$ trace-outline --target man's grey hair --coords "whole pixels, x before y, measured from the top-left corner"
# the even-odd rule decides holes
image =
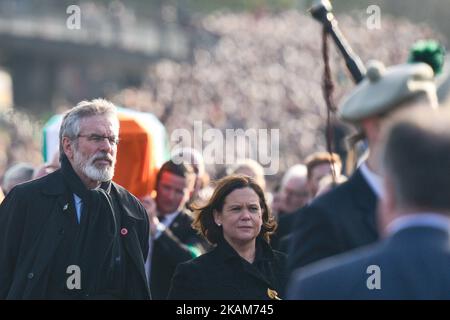
[[[304,179],[306,183],[307,177],[307,168],[305,165],[301,164],[296,164],[289,168],[285,174],[284,175],[281,182],[281,187],[284,188],[290,179],[295,178]]]
[[[266,185],[264,169],[257,161],[250,158],[242,158],[244,159],[239,159],[234,165],[230,166],[227,170],[227,174],[230,175],[235,174],[239,174],[241,170],[243,170],[247,169],[252,172],[254,176],[253,177],[262,189],[265,190]]]
[[[15,185],[26,182],[32,179],[34,172],[34,168],[31,164],[25,163],[18,163],[9,168],[5,173],[3,180],[3,189],[6,195]]]
[[[64,137],[67,137],[72,140],[76,139],[80,132],[80,124],[82,119],[94,116],[102,115],[108,117],[113,117],[119,123],[117,116],[117,112],[116,108],[114,104],[104,99],[95,99],[91,101],[84,101],[80,102],[77,106],[68,111],[64,116],[60,129],[59,135],[60,147],[60,161],[64,154],[62,142]]]

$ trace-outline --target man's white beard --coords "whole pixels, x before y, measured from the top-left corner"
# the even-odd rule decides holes
[[[74,165],[86,176],[90,179],[96,181],[105,182],[110,180],[113,178],[114,174],[115,159],[107,153],[102,152],[98,152],[91,157],[87,159],[77,150],[75,150],[74,155]],[[103,166],[99,168],[96,167],[94,162],[99,159],[105,159],[111,161],[111,165],[107,166]]]

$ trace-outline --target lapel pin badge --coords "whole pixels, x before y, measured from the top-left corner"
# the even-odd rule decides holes
[[[66,211],[68,208],[68,203],[66,203],[63,207],[63,211]]]
[[[127,228],[122,228],[120,232],[122,236],[125,236],[129,233],[128,232]]]
[[[267,290],[267,294],[270,299],[275,300],[282,300],[282,299],[278,297],[278,293],[276,291],[269,288]]]

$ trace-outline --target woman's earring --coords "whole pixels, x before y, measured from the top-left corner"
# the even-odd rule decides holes
[[[218,224],[216,225],[220,227],[221,225],[221,223],[216,223]]]

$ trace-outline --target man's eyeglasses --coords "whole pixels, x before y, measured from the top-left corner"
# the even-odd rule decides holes
[[[119,138],[115,136],[104,136],[95,134],[87,135],[82,135],[80,134],[76,136],[79,137],[85,137],[88,141],[93,142],[97,144],[103,142],[105,138],[106,139],[107,139],[111,145],[117,145],[119,142]]]

